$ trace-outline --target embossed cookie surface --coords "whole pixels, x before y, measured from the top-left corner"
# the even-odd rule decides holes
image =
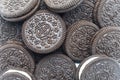
[[[67,53],[73,60],[80,61],[84,60],[86,58],[91,55],[90,50],[90,42],[95,33],[100,29],[94,24],[90,22],[86,21],[82,20],[84,21],[80,21],[75,23],[69,28],[68,27],[68,32],[67,37],[65,43],[65,49]]]
[[[50,80],[74,80],[75,72],[75,65],[72,61],[71,59],[70,59],[66,56],[62,54],[55,54],[51,55],[48,55],[50,56],[46,57],[40,61],[38,65],[37,66],[35,73],[35,75],[37,79],[38,80],[47,80],[45,79]]]
[[[0,80],[35,80],[34,76],[30,73],[26,71],[19,69],[9,69],[1,73],[0,78]]]
[[[21,31],[21,27],[23,26],[19,23],[11,23],[4,20],[0,17],[0,46],[4,44],[5,43],[10,40],[14,40],[22,42]]]
[[[99,57],[95,56],[97,57],[92,57],[83,62],[79,67],[76,74],[77,75],[76,79],[77,77],[77,80],[119,80],[120,78],[120,68],[118,63],[112,59],[107,57]]]
[[[34,7],[37,3],[38,0],[1,0],[0,5],[0,13],[2,16],[9,17],[17,17],[27,13],[28,12],[33,8],[34,8]]]
[[[76,22],[80,20],[85,20],[93,22],[93,16],[94,4],[91,2],[87,0],[84,0],[79,6],[72,10],[67,12],[64,14],[63,13],[63,18],[67,26],[69,26]]]
[[[118,60],[119,63],[120,61],[120,28],[118,27],[106,27],[104,28],[103,28],[99,31],[97,33],[94,38],[92,42],[92,53],[95,54],[104,54],[117,60]]]
[[[5,45],[1,47],[0,48],[0,72],[4,70],[9,69],[11,67],[16,67],[26,69],[31,72],[35,71],[34,70],[34,66],[35,68],[34,62],[32,58],[28,52],[22,47],[20,45],[12,44],[8,44],[6,45]]]
[[[120,25],[120,9],[119,11],[120,5],[120,1],[118,0],[101,0],[100,4],[97,10],[98,10],[97,13],[97,20],[100,26],[103,27],[114,26],[119,27]]]
[[[40,11],[39,11],[32,17],[27,21],[25,22],[23,26],[22,33],[23,39],[25,43],[28,47],[29,48],[35,52],[40,53],[47,53],[51,52],[55,50],[61,46],[65,38],[66,30],[65,24],[64,23],[62,19],[56,14],[50,12],[48,11],[42,10]]]

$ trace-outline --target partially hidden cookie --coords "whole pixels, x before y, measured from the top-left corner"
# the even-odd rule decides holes
[[[92,56],[88,58],[84,61],[79,66],[76,73],[76,80],[119,80],[120,78],[120,67],[118,63],[114,60],[111,58],[103,56],[97,55],[93,55],[95,56]]]
[[[76,8],[83,0],[66,0],[68,1],[64,0],[44,0],[44,1],[50,10],[60,13],[66,12],[71,10],[72,9]]]
[[[104,54],[115,59],[119,62],[120,62],[120,28],[118,27],[105,27],[103,28],[96,33],[93,38],[91,44],[92,42],[92,46],[91,49],[92,47],[91,51],[92,49],[92,54]]]
[[[97,0],[97,2],[95,4],[93,14],[93,19],[95,24],[99,25],[98,20],[97,22],[98,13],[97,15],[98,8],[100,4],[101,0]]]
[[[5,5],[2,8],[1,10],[3,9],[3,12],[4,10],[7,10],[5,13],[1,13],[1,15],[3,19],[7,20],[7,21],[10,21],[10,22],[18,22],[18,21],[22,21],[28,18],[29,17],[38,9],[40,3],[40,0],[34,0],[33,2],[32,0],[27,0],[26,2],[25,0],[17,1],[17,0],[16,1],[13,1],[13,0],[7,0],[7,4],[5,4],[6,2],[3,1],[3,3],[0,4],[3,5],[4,3]],[[5,6],[9,6],[9,7],[5,8]],[[9,6],[9,4],[12,4]],[[10,10],[9,10],[9,7],[10,7]],[[9,12],[10,14],[8,14]],[[16,7],[15,6],[16,5]],[[27,5],[25,6],[25,5]],[[18,8],[16,9],[16,8]],[[26,10],[26,9],[28,9]],[[11,3],[10,3],[11,2]],[[15,8],[14,8],[15,7]],[[7,12],[8,11],[8,12]]]
[[[0,17],[0,46],[1,46],[7,42],[8,41],[12,40],[22,42],[22,38],[21,33],[22,23],[14,23],[8,22],[2,19],[2,17]]]
[[[90,22],[84,20],[77,22],[70,26],[72,27],[68,28],[68,31],[65,43],[65,50],[69,57],[72,57],[70,58],[76,61],[81,61],[90,56],[91,55],[90,50],[91,43],[90,45],[90,43],[92,38],[99,29],[98,26],[97,26],[91,22]]]
[[[68,57],[60,53],[56,53],[56,54],[49,55],[41,60],[37,66],[35,72],[35,76],[37,80],[43,80],[47,79],[52,80],[75,80],[75,74],[76,68],[74,62]]]
[[[118,0],[101,0],[99,4],[97,10],[97,14],[96,12],[97,16],[97,22],[99,23],[100,27],[105,27],[112,26],[119,27],[120,25],[120,10],[119,9],[120,5],[120,1]]]
[[[22,33],[23,40],[27,46],[28,48],[37,53],[43,54],[45,53],[49,53],[59,48],[62,44],[65,38],[66,32],[66,27],[64,22],[61,17],[54,13],[50,12],[46,10],[41,10],[39,11],[23,24]]]
[[[1,0],[0,6],[1,10],[0,9],[0,14],[6,17],[10,17],[8,18],[12,17],[16,17],[21,16],[27,13],[36,5],[38,0]]]
[[[34,76],[29,72],[23,69],[18,68],[20,69],[16,68],[12,68],[14,69],[11,68],[7,70],[6,70],[1,73],[0,72],[1,76],[0,74],[0,80],[36,80]]]
[[[1,47],[0,48],[0,72],[4,70],[9,69],[11,67],[22,68],[27,70],[31,72],[33,72],[35,67],[35,65],[33,59],[29,53],[28,53],[26,49],[24,49],[21,45],[15,44],[7,44]]]
[[[74,9],[63,14],[63,19],[65,22],[67,26],[67,27],[80,20],[86,20],[92,22],[93,22],[93,18],[94,4],[93,3],[87,0],[84,0],[79,6]]]

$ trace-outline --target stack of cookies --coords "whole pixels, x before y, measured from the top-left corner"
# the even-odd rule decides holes
[[[120,80],[120,0],[1,0],[0,5],[0,80]]]

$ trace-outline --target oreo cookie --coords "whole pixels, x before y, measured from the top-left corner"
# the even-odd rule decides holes
[[[1,18],[3,17],[0,17],[0,46],[1,46],[6,43],[6,42],[11,40],[16,41],[22,42],[21,30],[22,24],[23,23],[11,23],[6,21]]]
[[[23,24],[22,33],[23,40],[27,46],[28,48],[37,53],[43,54],[52,52],[53,51],[59,48],[62,44],[65,38],[66,31],[66,27],[64,22],[61,17],[54,13],[50,12],[46,10],[41,10],[39,11]]]
[[[69,11],[77,7],[83,0],[66,0],[68,1],[64,0],[44,0],[49,9],[56,12],[61,13]]]
[[[23,69],[17,69],[19,68],[15,69],[17,68],[11,69],[13,68],[9,69],[5,71],[2,72],[0,76],[0,80],[36,80],[34,76],[29,72]]]
[[[119,62],[120,62],[120,52],[119,54],[120,50],[120,46],[119,48],[120,44],[119,46],[120,42],[120,28],[118,27],[105,27],[103,28],[95,34],[92,40],[92,53],[95,54],[104,54],[115,59]]]
[[[100,0],[98,7],[96,10],[97,10],[96,13],[97,11],[96,15],[97,13],[97,22],[99,23],[100,27],[105,27],[112,26],[119,27],[120,25],[120,10],[119,9],[120,5],[120,1],[118,0]]]
[[[76,74],[76,80],[119,80],[120,78],[120,67],[118,63],[114,60],[111,58],[105,56],[95,55],[93,56],[92,56],[88,58],[84,61],[83,61],[79,67],[78,68]]]
[[[94,5],[96,5],[91,2],[87,0],[84,0],[79,6],[72,10],[63,14],[63,19],[65,22],[67,26],[69,26],[78,21],[82,20],[86,20],[92,22],[93,22],[93,17]]]
[[[65,50],[69,57],[70,57],[74,60],[77,61],[81,61],[90,56],[91,55],[90,50],[91,43],[90,45],[90,43],[92,38],[99,29],[98,26],[97,26],[94,24],[90,22],[83,20],[78,22],[77,22],[70,26],[72,27],[68,28],[68,31],[65,43]]]
[[[7,44],[1,47],[0,48],[0,72],[4,70],[9,69],[11,67],[16,67],[25,69],[31,72],[33,72],[35,67],[34,61],[33,60],[31,56],[26,50],[27,49],[24,49],[21,45],[15,44]]]
[[[35,75],[37,80],[43,80],[47,79],[52,80],[62,80],[60,79],[65,80],[74,80],[75,78],[74,79],[75,75],[75,69],[76,71],[75,67],[76,69],[74,62],[66,56],[60,53],[55,53],[57,54],[53,54],[46,57],[41,60],[37,66],[36,70],[35,71]]]
[[[17,1],[10,0],[8,0],[6,1],[2,0],[1,5],[0,3],[1,10],[0,11],[1,15],[5,20],[13,22],[24,20],[29,17],[36,11],[39,6],[40,2],[40,0],[33,0],[35,1],[31,0],[26,0],[28,1],[24,0],[19,1],[15,0]]]

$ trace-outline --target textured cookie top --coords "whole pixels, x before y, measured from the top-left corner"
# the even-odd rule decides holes
[[[31,72],[35,71],[34,70],[34,66],[35,68],[34,62],[31,56],[24,48],[19,45],[15,44],[9,44],[5,45],[1,47],[0,48],[0,72],[4,70],[9,69],[11,67],[16,67],[26,69]]]
[[[91,2],[87,0],[84,0],[79,6],[74,9],[63,14],[63,18],[67,26],[69,26],[78,21],[83,20],[91,21],[92,23],[93,19],[93,16],[94,4]]]
[[[74,80],[75,72],[75,67],[76,69],[74,62],[66,56],[62,54],[54,54],[52,55],[48,55],[50,56],[46,57],[40,61],[38,65],[37,66],[35,73],[35,75],[37,79],[38,80],[47,80],[45,79],[50,80]]]
[[[120,9],[119,11],[120,5],[120,1],[118,0],[101,0],[101,1],[97,10],[98,10],[97,13],[97,19],[100,26],[103,27],[114,26],[119,27],[120,25]]]
[[[92,43],[92,53],[95,54],[104,54],[117,60],[118,60],[119,63],[120,61],[120,52],[119,54],[120,50],[120,28],[118,27],[106,27],[102,28],[100,31],[99,30],[95,36],[94,38],[93,36]]]
[[[50,12],[48,11],[42,10],[40,11],[39,11],[27,21],[25,22],[23,26],[22,33],[23,39],[26,44],[29,48],[35,52],[40,53],[48,53],[55,50],[56,49],[60,47],[63,42],[65,38],[66,28],[64,23],[62,19],[56,14]]]
[[[120,78],[120,68],[118,63],[114,60],[110,58],[103,56],[101,57],[97,56],[93,56],[89,58],[80,65],[77,70],[77,80],[119,80]]]
[[[0,80],[35,80],[35,79],[32,74],[23,70],[19,69],[9,69],[7,70],[0,75]]]
[[[90,50],[90,42],[92,38],[99,29],[98,26],[97,26],[94,24],[90,22],[86,21],[82,20],[84,21],[80,21],[75,23],[69,28],[67,36],[65,43],[65,49],[68,55],[74,60],[81,61],[85,59],[87,57],[91,55]]]
[[[33,8],[34,8],[34,7],[37,3],[38,0],[1,0],[0,3],[0,12],[2,16],[9,17],[17,17],[27,13],[28,12]]]
[[[70,8],[74,6],[78,3],[82,2],[84,0],[44,0],[48,7],[49,7],[53,9],[58,9],[58,10],[62,9],[66,9]]]

